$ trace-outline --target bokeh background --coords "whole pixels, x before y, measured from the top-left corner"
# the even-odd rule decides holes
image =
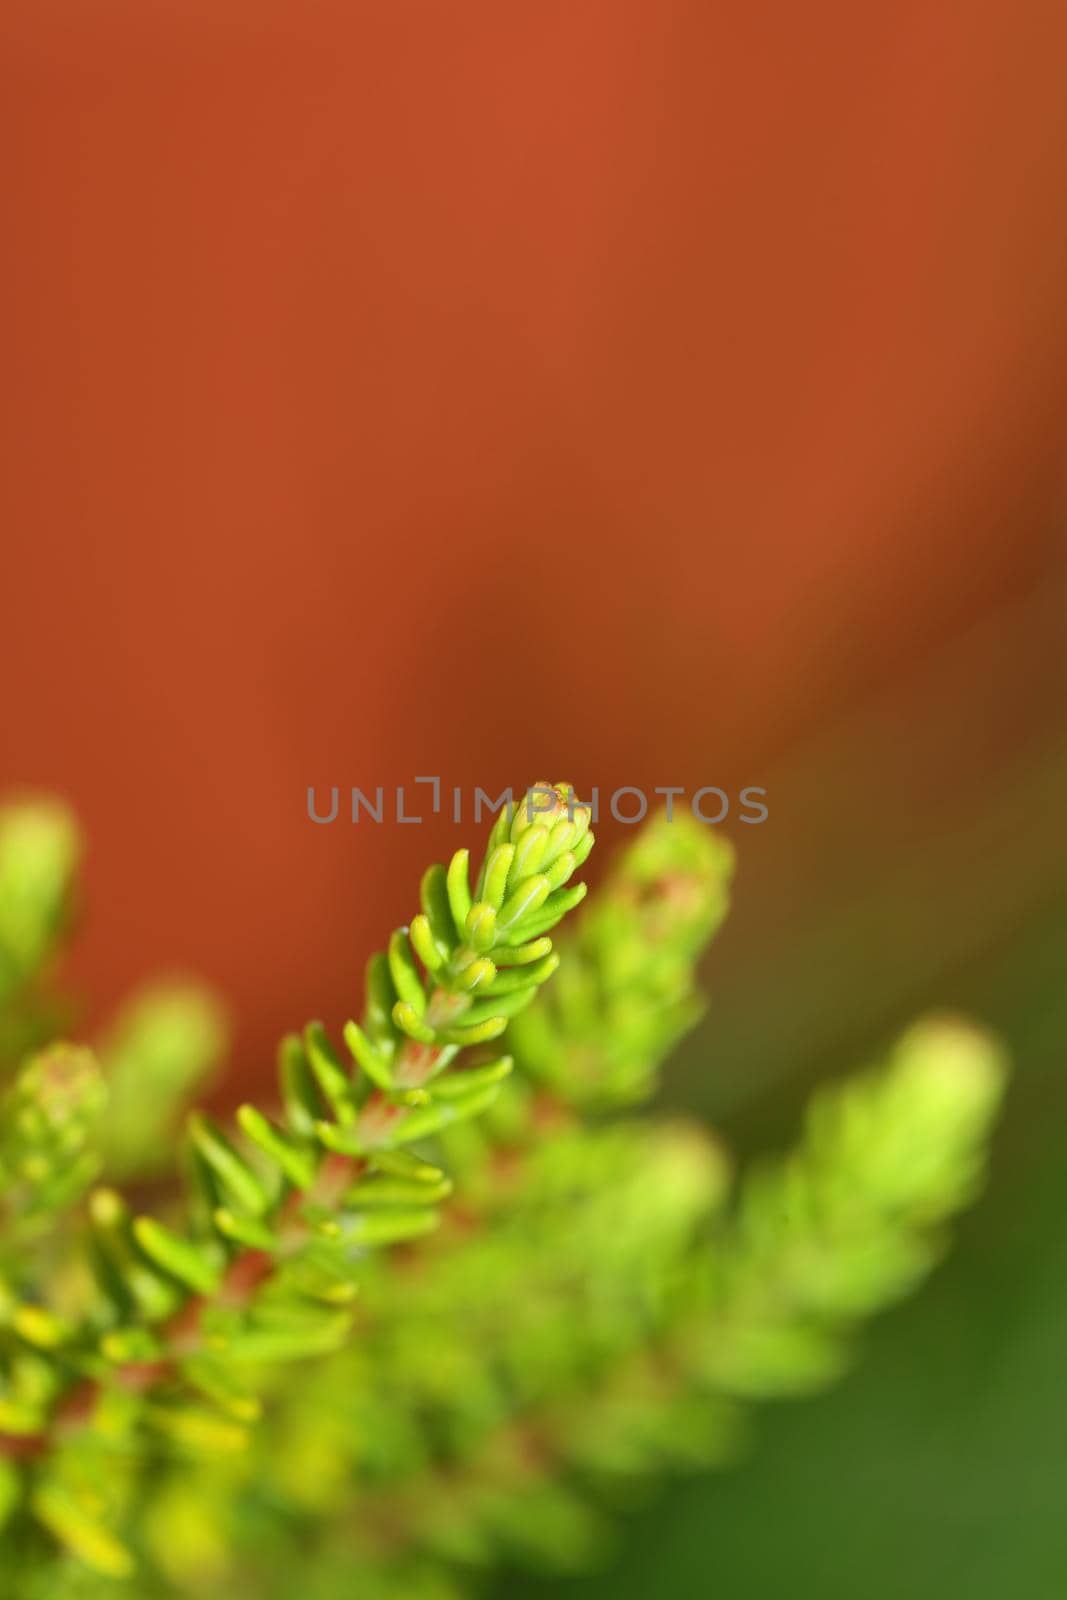
[[[449,825],[314,828],[305,817],[307,785],[395,785],[422,773],[486,787],[566,775],[580,784],[766,784],[770,821],[742,829],[737,911],[708,968],[714,1011],[671,1075],[665,1099],[712,1116],[744,1151],[786,1140],[809,1084],[866,1057],[896,1024],[930,1003],[962,1005],[1005,1031],[1019,1068],[990,1191],[932,1289],[873,1332],[861,1367],[833,1397],[765,1416],[751,1458],[733,1476],[681,1483],[630,1525],[615,1568],[572,1584],[504,1584],[507,1594],[597,1596],[1060,1596],[1067,1571],[1067,1245],[1067,679],[1064,443],[1067,438],[1067,19],[1058,0],[726,6],[716,0],[362,5],[349,0],[7,0],[0,17],[5,212],[1,781],[68,795],[90,836],[87,911],[74,976],[99,1013],[137,978],[170,966],[202,972],[229,997],[236,1029],[233,1085],[267,1083],[276,1035],[309,1014],[341,1021],[381,929],[406,916],[423,861],[457,842]]]

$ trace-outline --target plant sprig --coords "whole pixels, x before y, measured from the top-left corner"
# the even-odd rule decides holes
[[[344,1028],[347,1062],[318,1022],[283,1041],[279,1054],[280,1112],[275,1118],[244,1104],[231,1131],[200,1112],[191,1117],[185,1156],[192,1186],[184,1215],[137,1214],[113,1187],[90,1195],[87,1251],[96,1290],[76,1315],[33,1294],[32,1274],[0,1294],[0,1340],[13,1341],[8,1380],[0,1391],[0,1455],[42,1461],[31,1498],[39,1516],[62,1541],[109,1571],[126,1565],[114,1541],[75,1495],[59,1496],[46,1468],[49,1451],[76,1432],[116,1428],[128,1437],[195,1431],[189,1390],[208,1406],[200,1425],[210,1434],[212,1410],[237,1430],[254,1420],[263,1368],[336,1350],[351,1329],[351,1305],[368,1250],[416,1238],[434,1228],[451,1180],[411,1147],[487,1110],[512,1067],[509,1056],[470,1063],[474,1049],[497,1039],[558,966],[550,931],[584,897],[585,885],[572,880],[594,846],[589,814],[568,785],[539,785],[498,818],[472,885],[467,850],[423,876],[420,912],[367,967],[364,1015]],[[94,1128],[107,1115],[102,1078],[86,1052],[62,1048],[24,1068],[11,1095],[18,1179],[33,1171],[55,1173],[53,1216],[74,1198],[54,1157],[61,1152],[70,1174],[91,1172]],[[68,1093],[53,1095],[46,1115],[40,1085],[55,1082],[60,1066]]]

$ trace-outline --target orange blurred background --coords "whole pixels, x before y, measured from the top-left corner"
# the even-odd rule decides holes
[[[962,806],[1012,882],[1029,834],[1028,894],[1047,868],[1033,803],[985,807],[991,788],[1050,744],[1062,749],[1062,461],[1067,422],[1067,15],[1045,0],[730,7],[695,3],[359,4],[317,0],[6,1],[0,38],[9,246],[5,256],[4,678],[0,781],[65,792],[87,825],[91,913],[77,955],[78,978],[103,1004],[159,966],[194,967],[232,999],[243,1071],[265,1073],[277,1033],[310,1015],[350,1011],[363,957],[410,908],[424,860],[461,841],[451,829],[309,825],[306,786],[399,784],[421,773],[488,787],[562,775],[588,785],[770,783],[771,820],[744,834],[754,907],[736,935],[754,973],[778,922],[819,896],[857,899],[920,846],[966,883],[971,859]],[[955,933],[1011,921],[1013,901],[956,908]],[[933,912],[944,889],[932,867],[920,884]]]

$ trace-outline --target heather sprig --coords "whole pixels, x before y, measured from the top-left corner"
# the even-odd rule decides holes
[[[191,1448],[237,1439],[258,1414],[263,1370],[283,1361],[312,1359],[338,1347],[350,1331],[352,1303],[369,1249],[419,1237],[433,1228],[451,1181],[409,1147],[486,1110],[511,1067],[509,1057],[468,1065],[469,1049],[496,1039],[556,968],[549,932],[585,892],[572,878],[592,847],[588,811],[566,785],[538,785],[512,815],[499,818],[473,883],[466,849],[423,878],[420,912],[368,966],[364,1015],[346,1026],[347,1063],[318,1022],[283,1041],[280,1053],[280,1114],[271,1118],[252,1105],[241,1106],[232,1132],[199,1112],[191,1118],[185,1155],[190,1202],[167,1217],[134,1209],[113,1186],[90,1196],[82,1303],[50,1305],[55,1285],[36,1282],[29,1262],[0,1303],[0,1337],[9,1343],[0,1397],[0,1452],[31,1462],[28,1505],[60,1542],[109,1576],[127,1572],[133,1561],[94,1503],[63,1479],[63,1468],[93,1458],[102,1436],[149,1452],[163,1440]],[[16,1180],[37,1169],[57,1183],[55,1153],[75,1141],[92,1163],[94,1123],[105,1124],[104,1079],[87,1053],[63,1047],[28,1064],[15,1085],[7,1164]],[[80,1087],[63,1098],[63,1085],[75,1079]]]

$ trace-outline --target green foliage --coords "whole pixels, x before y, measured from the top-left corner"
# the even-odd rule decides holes
[[[502,1557],[565,1570],[596,1558],[615,1514],[664,1472],[731,1458],[748,1399],[812,1389],[841,1370],[861,1319],[914,1287],[945,1248],[944,1223],[976,1194],[1005,1072],[995,1046],[971,1026],[946,1019],[917,1025],[879,1068],[816,1095],[797,1151],[734,1181],[729,1158],[705,1129],[624,1114],[653,1090],[661,1061],[702,1012],[695,965],[725,912],[733,856],[714,833],[685,817],[651,822],[556,949],[549,934],[585,891],[571,880],[593,846],[587,814],[566,786],[538,786],[514,816],[500,815],[473,881],[465,850],[423,877],[420,912],[368,966],[363,1014],[343,1031],[348,1060],[316,1023],[280,1047],[278,1108],[240,1107],[232,1129],[196,1114],[183,1147],[184,1183],[141,1214],[113,1184],[159,1170],[179,1101],[220,1050],[219,1012],[194,991],[142,995],[104,1037],[100,1070],[87,1050],[59,1044],[25,1063],[0,1109],[0,1199],[6,1218],[0,1304],[0,1591],[28,1600],[231,1596],[451,1600]]]
[[[0,1101],[0,1196],[5,1222],[1,1253],[23,1246],[80,1197],[100,1169],[92,1148],[92,1137],[107,1096],[103,1076],[91,1050],[58,1042],[28,1061]]]
[[[986,1140],[1000,1104],[1006,1070],[997,1048],[982,1034],[958,1020],[934,1019],[917,1025],[900,1040],[885,1066],[846,1083],[822,1088],[810,1105],[803,1141],[789,1158],[753,1172],[742,1185],[734,1218],[721,1240],[712,1276],[711,1315],[694,1344],[702,1376],[735,1394],[756,1397],[803,1391],[837,1375],[848,1352],[847,1335],[857,1321],[908,1293],[935,1264],[946,1245],[943,1223],[975,1197],[983,1176]]]
[[[48,799],[27,799],[0,807],[0,1069],[17,1061],[25,1051],[46,1039],[50,1028],[57,1026],[62,1017],[44,991],[51,959],[72,915],[74,878],[81,852],[80,836],[72,814],[62,803]]]
[[[157,1173],[169,1167],[182,1115],[192,1093],[206,1085],[223,1061],[227,1043],[225,1016],[215,997],[200,984],[172,980],[148,984],[125,1002],[96,1046],[107,1077],[108,1113],[98,1124],[97,1141],[108,1177],[124,1181]]]
[[[203,984],[188,980],[157,980],[128,998],[94,1046],[108,1081],[108,1116],[95,1122],[94,1151],[107,1175],[125,1179],[157,1172],[172,1163],[175,1133],[188,1098],[219,1066],[226,1052],[227,1028],[219,1001]],[[63,803],[43,796],[0,805],[0,1074],[14,1071],[32,1050],[53,1041],[70,1023],[71,1007],[57,991],[56,970],[74,920],[82,839],[73,815]]]
[[[617,1108],[646,1098],[654,1090],[656,1070],[679,1039],[700,1019],[705,1006],[696,982],[695,964],[726,914],[734,853],[727,842],[684,812],[654,820],[627,850],[622,863],[585,913],[567,946],[565,967],[541,1003],[514,1022],[508,1040],[524,1072],[569,1103],[588,1110]]]

